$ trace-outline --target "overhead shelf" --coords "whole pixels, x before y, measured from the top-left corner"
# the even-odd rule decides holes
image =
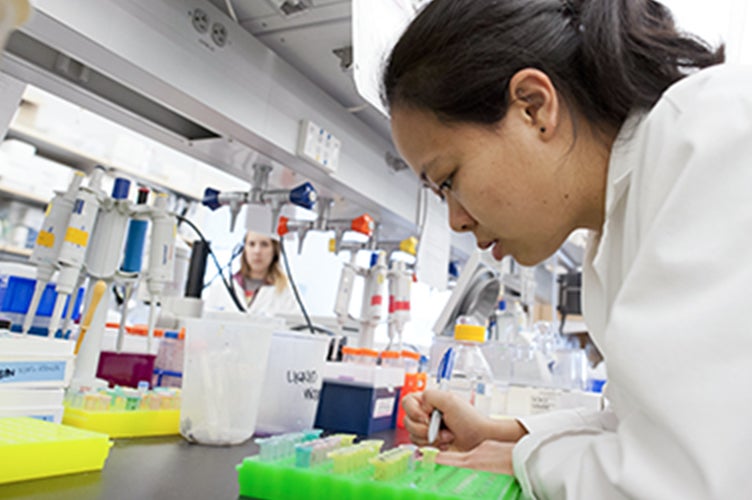
[[[15,139],[35,145],[38,155],[51,160],[85,172],[89,174],[98,164],[131,177],[148,186],[155,187],[172,192],[179,196],[195,201],[200,201],[203,193],[190,192],[165,183],[164,179],[159,179],[131,166],[115,163],[105,158],[97,156],[71,146],[57,139],[50,137],[36,129],[14,121],[10,126],[7,133],[7,138]]]
[[[0,244],[0,260],[5,261],[18,262],[23,263],[27,263],[31,255],[32,251],[31,249],[17,247],[15,246]]]
[[[93,156],[85,152],[71,147],[56,140],[52,139],[35,129],[14,122],[9,128],[7,134],[7,138],[12,139],[16,139],[34,145],[37,149],[37,154],[52,161],[54,161],[88,173],[97,165],[106,165],[104,159]]]
[[[0,197],[7,197],[20,200],[30,204],[42,207],[46,206],[49,201],[50,200],[36,194],[17,189],[0,183]]]
[[[31,249],[23,248],[7,245],[0,244],[0,252],[2,252],[27,257],[31,256],[32,251]]]

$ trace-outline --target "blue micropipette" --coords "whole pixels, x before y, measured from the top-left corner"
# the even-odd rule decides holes
[[[448,382],[451,378],[454,363],[455,355],[453,348],[449,347],[442,357],[437,372],[437,381],[440,390],[446,390]],[[436,440],[440,427],[442,415],[440,410],[434,409],[431,415],[428,431],[428,442],[432,443]]]

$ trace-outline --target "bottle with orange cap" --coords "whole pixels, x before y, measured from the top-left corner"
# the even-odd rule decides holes
[[[377,366],[379,357],[379,352],[375,349],[363,347],[359,349],[359,354],[358,363],[368,366]]]
[[[381,366],[395,368],[404,368],[404,362],[401,355],[401,351],[389,350],[385,350],[380,352],[380,358]]]
[[[455,325],[454,336],[454,365],[448,385],[448,389],[473,404],[480,413],[489,415],[493,383],[493,373],[481,349],[486,339],[486,326],[476,324],[461,316]]]
[[[346,363],[356,363],[359,361],[360,353],[360,349],[355,347],[347,346],[343,346],[341,349],[342,357],[342,361]]]

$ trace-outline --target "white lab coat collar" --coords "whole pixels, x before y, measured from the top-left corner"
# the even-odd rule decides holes
[[[644,117],[645,113],[634,113],[625,121],[612,147],[608,168],[606,188],[605,215],[604,222],[600,232],[592,232],[588,241],[583,264],[583,288],[582,305],[585,318],[591,332],[604,332],[610,312],[608,306],[611,302],[615,291],[610,282],[620,282],[616,271],[608,263],[621,261],[620,257],[624,247],[621,228],[623,223],[623,210],[618,210],[626,203],[634,166],[640,164],[639,149],[634,140],[635,136],[640,133],[638,126]],[[594,334],[593,339],[597,346],[605,340]]]
[[[612,147],[608,168],[606,194],[605,219],[608,220],[618,203],[626,193],[633,168],[636,163],[636,159],[630,157],[636,154],[632,138],[637,131],[637,127],[645,116],[645,113],[638,112],[630,115],[622,126]]]
[[[606,193],[604,225],[599,233],[592,233],[588,242],[587,261],[592,262],[592,266],[602,283],[605,275],[603,252],[604,244],[610,232],[609,228],[611,224],[613,212],[628,192],[632,170],[638,159],[630,157],[638,154],[634,148],[632,138],[637,132],[637,127],[644,117],[646,113],[638,112],[629,116],[621,128],[613,145],[609,160],[606,187]]]

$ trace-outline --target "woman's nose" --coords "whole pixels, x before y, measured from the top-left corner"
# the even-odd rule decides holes
[[[454,198],[450,192],[446,195],[449,217],[449,224],[452,230],[459,232],[465,232],[470,231],[474,228],[475,221],[459,202]]]

